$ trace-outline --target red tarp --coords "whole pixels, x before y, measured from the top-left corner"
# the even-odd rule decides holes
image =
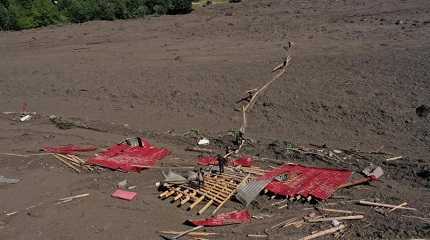
[[[250,157],[242,157],[233,161],[233,166],[237,166],[250,167],[252,166],[252,158]]]
[[[119,169],[125,171],[133,171],[137,172],[145,168],[148,168],[156,164],[157,161],[162,159],[170,153],[167,149],[155,147],[145,140],[142,139],[143,147],[132,147],[126,144],[118,144],[111,147],[105,151],[94,157],[89,159],[88,163],[105,167],[113,169]]]
[[[93,151],[97,149],[97,148],[92,146],[86,147],[82,147],[74,145],[66,145],[64,146],[52,147],[48,146],[43,148],[43,150],[50,153],[67,154],[72,154],[78,152],[84,152]]]
[[[293,164],[288,164],[272,170],[258,179],[273,179],[277,176],[287,174],[288,177],[286,181],[281,182],[277,180],[274,180],[266,186],[266,189],[274,193],[285,196],[290,196],[290,197],[298,195],[305,197],[311,196],[321,200],[327,199],[329,197],[334,193],[339,186],[346,183],[352,174],[352,171],[322,168],[309,167]]]
[[[217,157],[207,156],[209,157],[202,157],[198,159],[198,164],[201,165],[205,166],[212,165],[218,165],[218,162]],[[232,165],[234,166],[238,166],[249,167],[252,165],[252,158],[250,157],[242,157],[238,159],[232,161]]]
[[[198,159],[198,164],[201,165],[205,166],[212,165],[218,165],[218,162],[217,157],[213,157],[209,156],[207,157],[202,157]]]
[[[251,217],[250,213],[246,210],[242,210],[240,211],[235,211],[227,213],[220,214],[214,217],[201,220],[190,221],[193,225],[198,226],[200,225],[208,227],[215,226],[220,226],[234,224],[246,223],[250,222]]]

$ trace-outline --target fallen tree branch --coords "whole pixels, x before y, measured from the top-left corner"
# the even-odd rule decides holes
[[[258,90],[253,94],[253,96],[250,101],[245,107],[245,112],[246,112],[251,109],[254,105],[258,96],[265,90],[275,81],[281,77],[287,70],[287,68],[291,60],[291,58],[289,55],[285,61],[284,60],[283,66],[281,72],[276,75],[268,82],[264,85]]]
[[[247,105],[242,107],[243,121],[240,131],[243,133],[245,133],[247,121],[246,114],[255,104],[256,101],[259,95],[266,90],[269,86],[283,75],[287,70],[287,68],[292,58],[288,55],[286,59],[283,63],[276,67],[276,70],[282,69],[281,72],[280,72],[276,75],[268,82],[260,88],[254,93],[253,94],[251,99]]]

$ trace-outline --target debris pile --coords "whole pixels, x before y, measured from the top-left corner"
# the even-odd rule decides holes
[[[211,145],[213,141],[208,138],[199,136],[197,146],[187,147],[187,151],[209,154],[209,156],[200,156],[190,172],[174,172],[167,166],[168,172],[162,172],[164,179],[155,184],[159,191],[158,197],[183,209],[191,210],[200,215],[206,214],[212,216],[204,219],[185,221],[194,227],[185,231],[160,231],[163,239],[178,239],[187,235],[197,238],[218,236],[223,234],[212,232],[197,232],[197,230],[207,227],[217,227],[234,224],[255,224],[255,221],[264,221],[278,217],[282,218],[273,225],[260,232],[246,234],[250,238],[268,238],[286,229],[293,233],[295,229],[311,226],[313,231],[307,236],[299,238],[303,240],[309,240],[332,234],[342,239],[342,234],[351,226],[350,221],[359,221],[366,218],[366,213],[341,209],[329,208],[327,200],[331,199],[336,191],[378,180],[384,175],[383,168],[372,164],[361,171],[362,177],[352,177],[353,172],[346,161],[354,157],[361,157],[356,151],[329,149],[325,146],[317,146],[316,148],[287,146],[286,151],[295,154],[296,159],[304,159],[308,158],[343,167],[335,168],[311,166],[279,160],[270,160],[280,166],[268,166],[268,161],[257,162],[255,157],[241,155],[244,146],[253,141],[245,136],[247,124],[247,113],[252,109],[258,96],[285,73],[291,60],[289,56],[272,71],[279,71],[271,80],[260,88],[247,91],[248,95],[240,100],[248,103],[242,107],[243,121],[239,131],[235,132],[234,146],[225,146],[225,154],[221,154],[217,150],[199,147]],[[95,151],[97,147],[83,147],[75,145],[70,145],[42,148],[46,153],[53,156],[63,164],[80,174],[83,169],[90,172],[101,167],[124,172],[139,172],[144,169],[155,168],[156,163],[171,153],[168,149],[154,146],[145,139],[135,137],[126,139],[92,156],[87,156],[85,160],[77,154]],[[373,199],[363,199],[359,200],[351,200],[350,203],[373,207],[381,213],[386,214],[399,210],[418,211],[406,202],[395,204],[380,203]],[[137,186],[128,186],[128,181],[124,180],[116,183],[116,187],[110,197],[130,201],[136,200],[138,193],[131,190]],[[58,128],[65,129],[76,127],[92,129],[84,124],[69,121],[53,115],[49,118]],[[311,205],[313,207],[301,209],[300,213],[286,219],[280,212],[285,213],[293,202]],[[56,204],[62,204],[89,196],[89,192],[56,200]],[[21,181],[0,176],[0,183],[12,184]],[[429,219],[416,216],[401,215],[429,223]],[[219,214],[223,207],[231,210],[231,204],[237,210]],[[21,116],[20,121],[29,121],[32,115]],[[395,161],[404,157],[389,157],[385,162]],[[270,209],[271,215],[259,210]],[[429,112],[421,109],[419,114],[424,115]],[[19,211],[5,214],[10,217]],[[24,156],[15,154],[3,153],[7,155]],[[287,52],[292,45],[289,41]],[[307,210],[313,210],[308,215]],[[266,202],[270,202],[269,208]],[[171,237],[166,235],[176,235]]]

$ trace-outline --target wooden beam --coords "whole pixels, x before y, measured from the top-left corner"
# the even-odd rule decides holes
[[[397,207],[397,209],[410,210],[414,211],[418,210],[416,208],[404,207],[398,207],[399,206],[389,204],[381,203],[372,202],[360,200],[359,203],[359,204],[364,205],[374,206],[390,208],[395,208]]]

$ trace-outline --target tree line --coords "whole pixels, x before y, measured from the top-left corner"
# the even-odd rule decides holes
[[[45,26],[53,24],[58,24],[71,22],[76,23],[80,23],[92,20],[105,20],[124,19],[142,17],[149,15],[180,14],[189,13],[192,9],[192,0],[0,0],[0,30],[19,30]]]

